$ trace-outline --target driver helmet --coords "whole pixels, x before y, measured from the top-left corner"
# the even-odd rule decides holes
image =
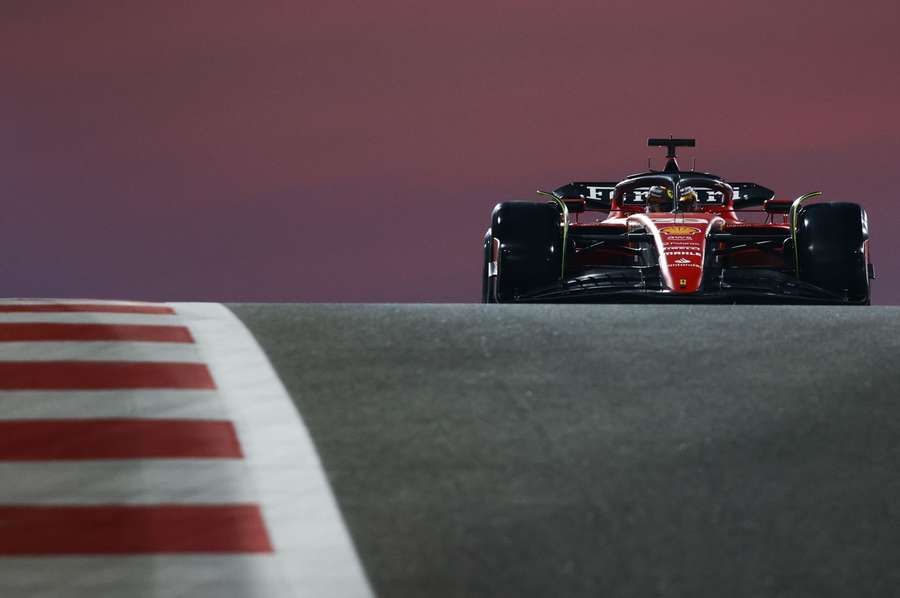
[[[686,210],[695,208],[698,203],[698,194],[691,186],[687,186],[681,189],[679,199],[679,206],[681,210]]]
[[[667,211],[670,207],[670,195],[664,187],[658,185],[654,185],[648,190],[647,195],[650,211]]]

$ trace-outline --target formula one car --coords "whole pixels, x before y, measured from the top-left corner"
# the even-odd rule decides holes
[[[648,139],[649,147],[667,147],[666,168],[628,176],[620,182],[573,182],[550,193],[539,191],[548,202],[507,202],[496,205],[484,242],[483,301],[487,303],[527,302],[673,302],[869,304],[873,268],[869,259],[867,214],[856,203],[806,203],[822,193],[813,191],[792,201],[775,199],[773,191],[754,183],[729,183],[714,174],[681,170],[676,159],[676,147],[695,147],[695,139]],[[742,220],[742,212],[758,212],[757,223]]]

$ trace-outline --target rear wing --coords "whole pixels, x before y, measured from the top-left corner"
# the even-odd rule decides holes
[[[742,209],[762,205],[767,201],[774,198],[775,194],[772,190],[754,183],[729,183],[734,190],[734,209]]]
[[[588,209],[603,210],[610,210],[613,193],[618,182],[573,182],[558,188],[553,191],[554,195],[561,199],[568,198],[577,198],[584,199]]]
[[[594,182],[573,182],[555,189],[552,193],[560,198],[579,198],[585,200],[586,208],[597,210],[609,210],[611,206],[611,201],[617,182],[601,181]],[[743,209],[755,206],[761,206],[768,200],[774,198],[774,191],[755,183],[747,182],[728,183],[734,190],[733,204],[735,209]],[[636,197],[628,197],[624,198],[626,204],[639,204],[643,202],[643,197],[632,193]],[[707,192],[701,190],[698,193],[701,204],[709,199],[702,195]]]

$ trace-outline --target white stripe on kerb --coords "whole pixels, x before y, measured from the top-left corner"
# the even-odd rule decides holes
[[[71,462],[52,461],[30,462],[0,462],[0,480],[8,481],[0,485],[0,505],[23,505],[156,504],[163,503],[196,504],[250,503],[256,500],[252,487],[246,483],[247,468],[240,460],[220,459],[162,459],[158,460],[107,460]]]
[[[0,342],[0,361],[115,361],[138,362],[199,362],[199,355],[193,344],[186,343],[109,341],[33,341],[29,342]]]
[[[143,301],[123,300],[102,300],[86,298],[66,298],[62,299],[44,298],[4,298],[0,300],[0,305],[4,305],[13,304],[17,305],[24,304],[48,305],[64,304],[79,304],[129,306],[164,306],[164,303]]]
[[[180,319],[174,315],[165,315],[122,313],[57,312],[44,313],[40,312],[22,312],[4,313],[0,312],[0,323],[68,323],[91,324],[126,325],[149,325],[172,326],[180,325]]]
[[[221,304],[175,303],[174,307],[193,334],[204,361],[208,364],[231,419],[236,427],[252,482],[256,487],[277,560],[295,596],[369,597],[372,593],[329,486],[311,438],[296,409],[265,355],[251,334],[237,318]]]
[[[225,419],[225,406],[215,390],[169,390],[128,389],[122,390],[74,391],[0,391],[0,420],[27,419],[84,419],[129,417],[155,419]]]
[[[0,557],[0,584],[5,596],[45,598],[264,598],[285,596],[285,588],[280,578],[280,564],[273,555],[165,555],[159,556],[69,557]],[[327,597],[331,594],[310,592],[303,595]]]

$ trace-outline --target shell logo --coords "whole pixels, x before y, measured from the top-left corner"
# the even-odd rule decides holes
[[[672,235],[690,235],[695,234],[701,232],[699,228],[684,226],[669,226],[669,227],[660,228],[660,232],[665,234]]]

